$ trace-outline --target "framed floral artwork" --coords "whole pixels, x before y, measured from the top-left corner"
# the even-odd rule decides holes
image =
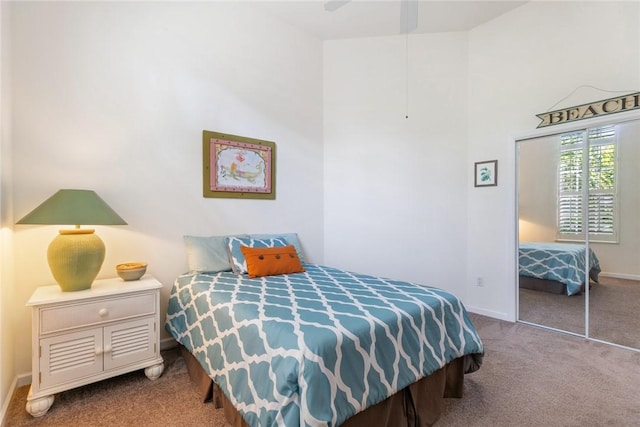
[[[203,135],[203,197],[219,198],[275,199],[275,142],[204,130]]]
[[[498,160],[493,160],[489,161],[475,162],[475,173],[474,186],[476,187],[497,186],[498,180]]]

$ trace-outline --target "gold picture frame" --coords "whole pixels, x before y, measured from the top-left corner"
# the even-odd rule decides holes
[[[275,155],[276,147],[275,142],[204,130],[203,135],[203,196],[209,198],[275,199],[276,191]]]

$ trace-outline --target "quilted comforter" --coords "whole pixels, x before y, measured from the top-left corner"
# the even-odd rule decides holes
[[[253,279],[229,272],[210,274],[186,274],[177,278],[170,295],[165,328],[191,352],[251,426],[337,426],[348,418],[437,370],[456,358],[472,354],[471,371],[478,369],[482,361],[483,345],[460,300],[449,292],[410,283],[351,273],[321,265],[305,264],[306,272]]]
[[[578,244],[558,243],[527,243],[521,242],[519,246],[519,274],[526,276],[557,281],[565,284],[568,296],[580,293],[585,282],[585,258],[586,250],[585,245]],[[594,252],[589,247],[589,257],[590,273],[595,281],[600,271],[599,260]]]

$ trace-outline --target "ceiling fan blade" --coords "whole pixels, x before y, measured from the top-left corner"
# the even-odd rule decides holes
[[[324,7],[325,11],[329,11],[332,12],[340,8],[350,2],[350,0],[330,0],[325,2]]]
[[[401,0],[401,21],[400,23],[401,33],[409,33],[416,29],[418,25],[418,0]]]

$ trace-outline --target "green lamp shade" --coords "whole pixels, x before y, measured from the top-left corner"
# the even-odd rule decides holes
[[[17,222],[17,224],[80,225],[126,225],[127,223],[93,191],[89,190],[76,190],[64,189],[57,192],[24,217]]]
[[[60,190],[20,220],[16,224],[41,224],[76,225],[76,229],[59,231],[59,235],[52,241],[48,248],[47,257],[52,274],[63,291],[77,291],[90,288],[99,272],[105,257],[105,246],[101,239],[95,234],[93,229],[80,229],[79,225],[126,225],[127,223],[92,190]]]

